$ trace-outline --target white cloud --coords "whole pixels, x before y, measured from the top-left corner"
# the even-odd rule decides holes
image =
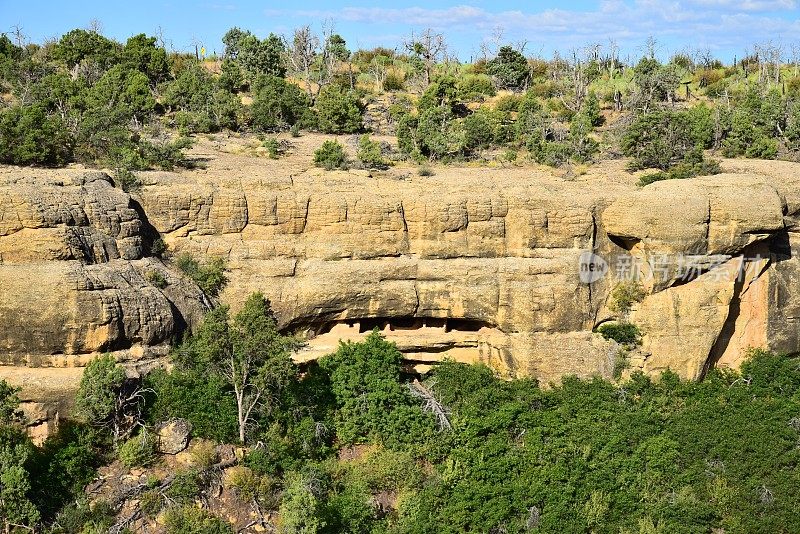
[[[639,46],[649,35],[681,46],[722,48],[731,47],[743,48],[766,40],[796,40],[800,32],[800,18],[790,12],[797,7],[797,0],[699,0],[677,1],[649,0],[602,0],[596,10],[575,10],[556,8],[533,11],[514,10],[497,11],[466,5],[437,9],[418,7],[394,8],[368,7],[347,7],[336,10],[314,11],[304,10],[280,12],[299,18],[317,20],[330,19],[379,27],[386,24],[418,28],[430,27],[443,32],[460,32],[485,36],[498,27],[504,29],[504,37],[509,41],[524,40],[563,50],[593,42],[605,42],[613,38],[625,47]],[[363,39],[376,40],[363,35]]]
[[[797,1],[793,0],[693,0],[689,3],[700,6],[712,8],[717,8],[735,11],[745,11],[749,12],[766,11],[777,11],[792,10],[797,7]]]

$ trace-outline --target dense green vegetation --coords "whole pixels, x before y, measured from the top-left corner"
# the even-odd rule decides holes
[[[707,532],[715,528],[731,532],[797,532],[800,482],[800,368],[793,358],[755,350],[738,371],[711,370],[702,382],[685,382],[668,370],[655,380],[638,373],[618,382],[565,377],[561,384],[542,389],[533,379],[500,380],[487,367],[444,362],[422,383],[404,372],[400,352],[375,331],[360,343],[342,343],[337,351],[300,372],[285,356],[294,339],[278,334],[266,301],[256,293],[231,320],[224,306],[210,313],[200,331],[174,352],[175,369],[151,374],[143,382],[129,378],[107,357],[89,365],[78,398],[82,419],[66,425],[39,449],[23,434],[15,391],[0,381],[0,516],[6,524],[51,526],[51,532],[79,532],[111,526],[113,510],[99,504],[89,509],[81,492],[99,464],[116,454],[126,465],[147,465],[156,460],[149,424],[168,418],[185,417],[193,423],[195,437],[255,445],[228,476],[238,495],[278,514],[280,532]],[[153,518],[163,510],[167,532],[230,532],[226,522],[193,505],[208,481],[204,470],[215,462],[213,448],[194,451],[197,467],[176,473],[162,500],[155,489],[146,489],[140,500],[143,513]],[[258,404],[242,434],[239,407],[258,396],[268,401]],[[139,391],[150,400],[136,402],[137,412],[119,401]],[[242,397],[242,369],[252,370]],[[142,416],[119,419],[117,410]]]
[[[781,63],[780,50],[756,45],[755,52],[728,66],[704,53],[694,58],[679,54],[662,63],[651,50],[628,64],[622,63],[615,48],[589,47],[569,59],[529,57],[508,44],[489,50],[469,65],[448,54],[445,37],[428,30],[397,49],[350,50],[340,35],[329,32],[317,35],[307,25],[284,37],[273,34],[261,39],[245,29],[233,28],[224,35],[224,55],[207,59],[166,50],[157,39],[140,33],[120,44],[92,30],[74,30],[43,46],[0,37],[0,92],[6,93],[0,103],[0,162],[28,165],[60,166],[73,161],[109,166],[133,184],[129,171],[154,167],[168,168],[189,164],[182,154],[194,135],[223,131],[268,132],[315,130],[332,134],[365,133],[371,124],[382,123],[397,136],[397,150],[377,157],[373,147],[363,147],[363,165],[379,168],[398,160],[449,162],[471,160],[517,165],[529,160],[544,165],[589,164],[603,157],[629,156],[631,170],[656,169],[641,177],[640,184],[719,173],[719,164],[708,156],[797,159],[800,152],[800,80],[797,63]],[[342,167],[327,159],[324,168]]]

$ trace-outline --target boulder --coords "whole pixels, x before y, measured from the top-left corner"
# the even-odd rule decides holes
[[[155,431],[158,437],[158,452],[164,454],[175,455],[181,452],[187,448],[190,440],[191,430],[191,424],[184,419],[175,419],[162,422],[156,426]]]

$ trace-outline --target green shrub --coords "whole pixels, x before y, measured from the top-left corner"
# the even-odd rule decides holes
[[[70,503],[61,509],[53,521],[53,527],[48,532],[55,534],[77,533],[84,534],[97,534],[108,532],[115,522],[115,514],[111,505],[104,501],[100,500],[91,505],[87,501],[84,496]]]
[[[314,152],[314,162],[315,166],[325,168],[326,170],[343,169],[347,169],[347,157],[343,146],[335,140],[326,140],[319,149]]]
[[[20,165],[60,166],[65,164],[72,158],[72,139],[60,118],[47,115],[43,109],[37,106],[15,106],[10,108],[0,111],[0,162],[9,164]]]
[[[360,442],[368,438],[393,445],[412,442],[416,440],[423,441],[433,428],[432,420],[420,410],[417,402],[399,382],[402,356],[395,345],[385,340],[376,329],[360,343],[341,343],[336,353],[321,358],[320,365],[330,376],[330,386],[337,403],[336,422],[336,433],[339,439],[346,443]]]
[[[236,405],[227,385],[216,375],[208,373],[206,369],[200,371],[178,368],[169,372],[158,370],[149,373],[145,380],[145,386],[154,392],[148,404],[147,419],[150,424],[155,424],[161,421],[177,418],[183,418],[190,422],[194,436],[227,443],[236,441],[238,433],[238,425]]]
[[[79,29],[75,29],[61,36],[53,51],[53,58],[62,62],[70,69],[87,60],[97,65],[101,70],[105,70],[117,59],[121,48],[119,44],[94,31]]]
[[[472,152],[478,151],[489,147],[493,141],[494,135],[492,124],[486,113],[478,111],[468,116],[463,120],[464,137],[464,144],[467,151]]]
[[[621,323],[604,323],[599,326],[596,331],[602,335],[606,339],[613,340],[621,344],[636,344],[640,343],[641,335],[639,328],[635,325],[630,323],[623,322]]]
[[[161,289],[165,288],[168,284],[162,273],[156,270],[150,270],[145,273],[145,279],[152,285],[157,288]]]
[[[433,160],[437,160],[460,154],[464,148],[464,133],[448,106],[436,106],[428,108],[421,112],[417,120],[416,130],[413,136],[416,147],[422,155]],[[401,132],[398,128],[398,137]]]
[[[318,125],[321,131],[328,133],[355,133],[363,129],[362,118],[363,108],[361,103],[353,92],[334,84],[325,87],[321,92],[315,103],[318,115]]]
[[[518,111],[521,99],[519,95],[512,94],[510,95],[504,95],[498,98],[495,103],[495,110],[500,111],[514,112]]]
[[[490,76],[483,74],[468,74],[459,80],[457,86],[457,95],[460,100],[468,102],[482,99],[487,96],[494,96],[497,92]]]
[[[280,155],[280,146],[276,138],[270,137],[264,140],[262,144],[267,150],[268,154],[271,159],[278,159]]]
[[[218,88],[216,83],[207,71],[198,65],[193,65],[181,71],[174,81],[166,85],[161,101],[166,108],[174,110],[181,110],[176,116],[176,122],[181,130],[186,133],[205,132],[215,132],[225,128],[234,130],[238,128],[243,109],[240,100],[227,89]]]
[[[639,115],[628,128],[623,136],[621,146],[624,154],[633,158],[628,168],[634,170],[652,168],[667,170],[672,166],[681,162],[688,151],[701,144],[690,117],[686,112],[658,111]]]
[[[778,142],[776,139],[761,136],[755,139],[745,150],[744,155],[748,158],[775,159],[778,154]]]
[[[298,474],[289,478],[280,507],[280,514],[283,531],[287,533],[315,533],[320,531],[327,525],[322,516],[322,508],[323,504],[311,490],[305,478]]]
[[[742,156],[756,158],[773,159],[777,156],[778,144],[775,137],[785,117],[785,104],[777,90],[773,90],[763,95],[758,89],[752,86],[730,112],[722,114],[720,121],[723,127],[724,138],[722,142],[722,153],[727,157],[733,157]]]
[[[191,451],[191,457],[193,465],[203,468],[208,468],[217,462],[219,457],[216,446],[214,442],[207,441],[195,444]]]
[[[27,468],[30,473],[31,490],[29,494],[44,521],[49,522],[66,506],[71,502],[80,501],[86,485],[95,479],[97,469],[113,459],[106,453],[111,447],[110,440],[104,429],[68,420],[61,420],[56,433],[48,437],[42,447],[34,449],[27,463]],[[7,439],[0,424],[0,451]],[[68,514],[80,516],[85,515],[79,510],[71,510]],[[101,520],[97,515],[93,520]]]
[[[237,62],[227,58],[222,61],[221,68],[221,72],[218,81],[220,88],[231,93],[238,93],[244,88],[245,82],[243,74],[238,62]]]
[[[118,412],[117,400],[126,381],[125,370],[117,363],[112,355],[107,354],[91,361],[84,370],[76,397],[76,413],[88,423],[94,426],[106,428],[110,431],[118,427],[118,419],[123,415]]]
[[[609,310],[625,315],[629,313],[635,303],[642,301],[646,295],[644,287],[637,281],[621,281],[612,290],[610,295]]]
[[[190,469],[177,472],[172,482],[165,491],[165,495],[176,502],[183,504],[190,504],[198,497],[203,489],[204,484],[200,473],[195,469]]]
[[[153,490],[148,490],[141,494],[140,498],[140,503],[139,505],[142,512],[146,517],[155,518],[161,511],[163,507],[163,499],[159,491]]]
[[[141,432],[124,443],[119,447],[118,454],[119,458],[123,465],[130,468],[135,467],[144,467],[153,463],[156,458],[156,445],[157,439],[155,435],[148,431],[142,430]]]
[[[359,138],[357,157],[359,161],[367,167],[376,168],[386,168],[386,163],[382,155],[381,144],[377,141],[372,141],[367,133]]]
[[[581,111],[586,117],[589,123],[593,127],[598,126],[602,124],[603,118],[600,113],[600,108],[599,101],[594,91],[590,91],[583,103],[583,107]]]
[[[185,505],[171,508],[165,514],[164,521],[164,526],[167,534],[233,534],[233,529],[231,525],[223,520],[210,514],[208,511],[198,508],[192,505]]]
[[[510,46],[502,46],[498,52],[497,56],[488,62],[487,67],[487,73],[494,78],[499,87],[514,90],[523,89],[529,83],[530,77],[530,72],[527,60],[524,55]]]
[[[682,162],[670,168],[666,171],[661,171],[644,175],[639,179],[638,186],[645,186],[658,181],[677,179],[684,179],[708,175],[719,174],[721,171],[720,163],[715,160],[708,160],[704,158],[702,150],[698,147],[687,151]]]
[[[175,167],[184,164],[184,159],[183,150],[192,146],[193,142],[191,138],[187,137],[180,137],[172,139],[164,135],[153,137],[153,138],[140,140],[138,144],[138,153],[141,162],[133,167],[143,169],[157,167],[163,170],[171,170]]]
[[[554,167],[560,166],[568,161],[573,156],[572,148],[567,142],[559,141],[542,140],[541,138],[531,137],[526,144],[530,157],[538,163]]]
[[[425,177],[435,176],[435,172],[432,167],[431,167],[427,165],[423,165],[418,168],[417,174],[420,176]]]
[[[306,94],[296,85],[274,76],[259,76],[253,86],[253,101],[250,111],[252,124],[256,130],[267,132],[286,129],[297,125],[301,126],[313,123],[310,108],[310,103]]]
[[[175,259],[175,265],[180,271],[191,279],[208,295],[213,297],[217,296],[227,282],[227,278],[224,273],[226,267],[223,259],[218,257],[209,259],[205,264],[202,264],[195,259],[187,251],[178,255]]]
[[[393,91],[402,91],[404,88],[404,76],[400,73],[389,71],[386,75],[383,81],[383,90],[388,92]]]
[[[160,257],[167,255],[168,251],[167,245],[161,236],[154,239],[150,245],[150,252],[153,256]]]
[[[135,192],[141,190],[142,184],[135,173],[125,168],[119,168],[115,173],[115,184],[121,189],[126,192]]]

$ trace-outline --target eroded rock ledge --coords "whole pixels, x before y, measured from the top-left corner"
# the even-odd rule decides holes
[[[159,235],[173,251],[226,257],[230,282],[220,298],[235,309],[252,290],[265,292],[285,329],[304,333],[310,342],[296,357],[309,360],[334,348],[339,339],[356,339],[375,326],[396,342],[411,361],[425,366],[449,356],[461,361],[484,361],[507,376],[533,375],[547,382],[567,374],[612,376],[617,347],[591,330],[612,317],[607,300],[616,281],[611,273],[590,285],[580,281],[579,256],[590,250],[614,266],[638,262],[646,277],[647,295],[630,316],[644,333],[642,348],[631,355],[632,366],[653,373],[670,367],[684,377],[698,378],[713,365],[737,365],[750,345],[795,353],[800,345],[796,325],[800,310],[800,263],[797,259],[800,165],[774,164],[767,173],[741,172],[691,180],[662,182],[640,189],[620,183],[505,177],[500,169],[481,177],[442,176],[401,180],[340,172],[213,179],[210,175],[147,173],[145,186],[132,197],[116,188],[108,176],[97,171],[2,168],[0,180],[0,375],[17,376],[22,368],[81,366],[101,352],[112,352],[132,365],[144,365],[166,353],[172,340],[201,317],[206,304],[200,290],[147,250]],[[154,271],[167,282],[162,288],[152,283]]]

